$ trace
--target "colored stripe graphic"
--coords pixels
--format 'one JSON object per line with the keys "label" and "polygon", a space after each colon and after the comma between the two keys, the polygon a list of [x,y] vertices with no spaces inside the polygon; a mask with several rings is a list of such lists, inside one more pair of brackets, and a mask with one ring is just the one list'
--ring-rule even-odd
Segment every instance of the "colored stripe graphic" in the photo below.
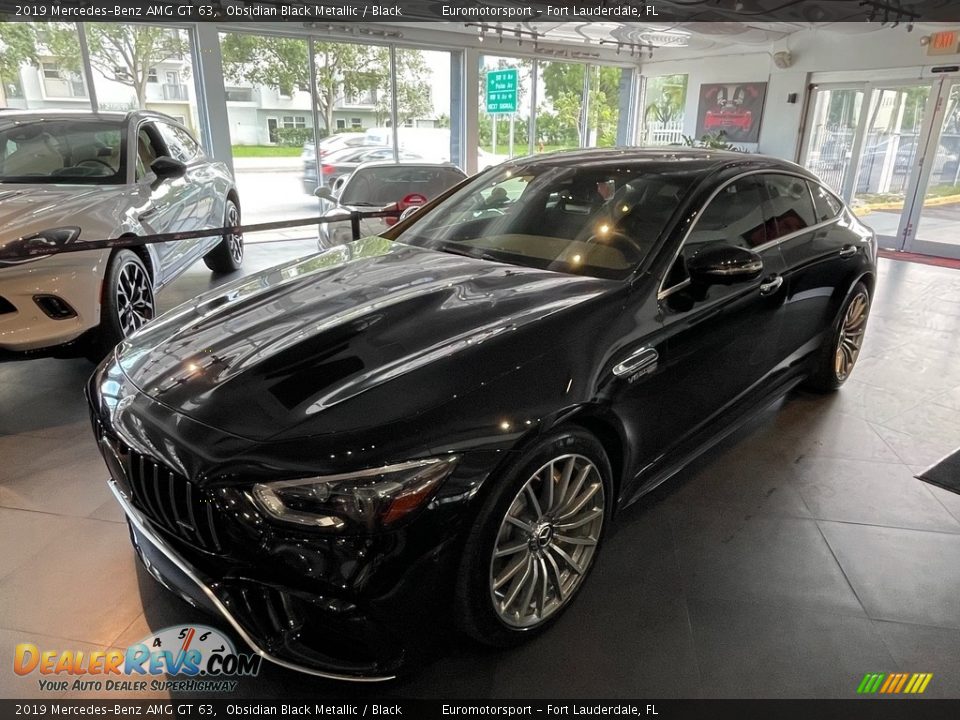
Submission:
{"label": "colored stripe graphic", "polygon": [[932,673],[866,673],[857,688],[857,694],[923,694],[933,677]]}

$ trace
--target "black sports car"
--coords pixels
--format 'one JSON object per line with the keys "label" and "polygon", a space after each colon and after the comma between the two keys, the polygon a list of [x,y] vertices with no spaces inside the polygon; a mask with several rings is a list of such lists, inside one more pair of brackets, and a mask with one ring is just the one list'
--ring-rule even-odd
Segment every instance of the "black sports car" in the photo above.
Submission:
{"label": "black sports car", "polygon": [[242,279],[173,310],[128,339],[98,369],[88,387],[98,437],[139,554],[153,575],[191,601],[222,614],[252,647],[281,665],[328,677],[386,679],[407,664],[436,618],[452,616],[464,631],[483,642],[507,646],[541,631],[555,621],[584,585],[613,514],[666,479],[753,413],[801,382],[820,390],[834,390],[849,376],[861,347],[876,275],[874,235],[816,178],[793,164],[765,157],[709,151],[614,150],[546,154],[501,165],[464,182],[385,232]]}

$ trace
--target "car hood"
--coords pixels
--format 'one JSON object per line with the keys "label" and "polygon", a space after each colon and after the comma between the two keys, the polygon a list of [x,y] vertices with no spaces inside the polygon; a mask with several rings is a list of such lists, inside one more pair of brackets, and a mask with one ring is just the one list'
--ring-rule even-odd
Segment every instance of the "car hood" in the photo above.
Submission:
{"label": "car hood", "polygon": [[118,351],[118,361],[126,377],[141,391],[168,408],[214,428],[252,440],[352,431],[399,423],[511,371],[550,349],[561,333],[544,331],[549,321],[620,283],[515,266],[416,248],[374,236],[250,276],[175,309],[126,341]]}
{"label": "car hood", "polygon": [[16,184],[0,183],[0,246],[14,239],[28,236],[34,233],[59,227],[78,226],[83,228],[80,240],[100,240],[108,236],[123,220],[123,208],[131,191],[124,185],[89,186],[85,185]]}

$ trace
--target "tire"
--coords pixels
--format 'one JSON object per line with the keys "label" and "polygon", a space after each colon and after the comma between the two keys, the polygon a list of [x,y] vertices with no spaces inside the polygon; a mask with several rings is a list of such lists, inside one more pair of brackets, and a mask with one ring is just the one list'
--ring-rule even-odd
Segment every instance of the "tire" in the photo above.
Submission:
{"label": "tire", "polygon": [[[241,268],[244,254],[244,245],[242,232],[222,238],[218,244],[203,257],[204,262],[211,271],[218,274],[223,274],[237,271]],[[233,200],[228,198],[225,204],[224,227],[240,225],[241,219],[239,206]]]}
{"label": "tire", "polygon": [[[497,485],[482,504],[466,542],[457,580],[454,611],[457,623],[469,636],[487,645],[505,647],[521,643],[546,630],[574,600],[595,562],[612,506],[611,466],[602,446],[591,434],[579,429],[565,429],[539,440],[498,477],[489,480]],[[545,479],[552,476],[553,499],[551,504]]]}
{"label": "tire", "polygon": [[825,393],[835,391],[848,379],[854,368],[861,351],[871,303],[869,290],[863,282],[858,282],[844,304],[827,339],[821,347],[815,360],[812,373],[805,383],[805,387],[815,392]]}
{"label": "tire", "polygon": [[144,325],[156,315],[156,307],[152,281],[144,263],[134,252],[121,248],[110,260],[104,281],[100,323],[90,341],[86,354],[91,361],[98,362],[110,352],[117,344]]}

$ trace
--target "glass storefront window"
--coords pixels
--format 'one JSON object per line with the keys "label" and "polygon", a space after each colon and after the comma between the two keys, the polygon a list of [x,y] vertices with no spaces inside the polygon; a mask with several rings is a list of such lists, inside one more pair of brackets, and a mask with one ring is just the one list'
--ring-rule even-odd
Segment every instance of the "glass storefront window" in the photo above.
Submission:
{"label": "glass storefront window", "polygon": [[642,144],[646,146],[657,146],[683,143],[683,130],[688,76],[683,73],[648,78],[646,86],[643,111],[643,126],[644,130]]}
{"label": "glass storefront window", "polygon": [[[486,55],[480,57],[479,90],[479,133],[478,168],[482,169],[499,163],[510,158],[527,155],[529,151],[529,124],[531,115],[532,95],[532,79],[533,61],[527,59]],[[492,71],[511,69],[518,69],[517,112],[487,113],[487,74]]]}
{"label": "glass storefront window", "polygon": [[138,24],[86,23],[84,26],[99,110],[124,112],[141,109],[164,113],[185,125],[198,139],[200,130],[190,41],[188,31],[176,28]]}
{"label": "glass storefront window", "polygon": [[82,59],[76,26],[72,23],[12,23],[0,23],[0,108],[23,109],[67,109],[90,110],[89,92],[82,71]]}
{"label": "glass storefront window", "polygon": [[538,103],[536,121],[537,145],[535,149],[540,152],[558,150],[581,148],[582,126],[583,65],[552,61],[540,61],[539,66],[539,82]]}
{"label": "glass storefront window", "polygon": [[622,69],[617,67],[592,65],[585,68],[589,78],[589,91],[587,121],[587,146],[592,147],[616,147],[620,115],[620,100]]}

